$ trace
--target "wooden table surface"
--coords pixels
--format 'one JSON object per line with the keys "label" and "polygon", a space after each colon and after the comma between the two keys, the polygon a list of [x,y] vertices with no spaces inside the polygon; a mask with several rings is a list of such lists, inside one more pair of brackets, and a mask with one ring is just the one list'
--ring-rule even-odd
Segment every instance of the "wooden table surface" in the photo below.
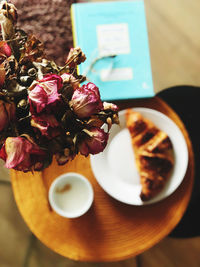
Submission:
{"label": "wooden table surface", "polygon": [[[11,170],[12,185],[15,199],[22,216],[30,229],[41,241],[54,251],[64,256],[75,260],[95,262],[117,261],[126,259],[141,253],[154,245],[170,233],[181,219],[190,199],[194,177],[194,157],[187,131],[177,115],[167,104],[157,97],[152,99],[131,101],[121,103],[121,109],[131,106],[140,106],[152,108],[161,111],[175,121],[183,133],[188,146],[189,156],[189,162],[187,171],[182,183],[172,195],[157,203],[143,206],[136,206],[126,205],[113,199],[104,192],[98,184],[91,169],[89,157],[78,156],[76,159],[64,166],[58,166],[54,160],[53,164],[42,172],[31,174]],[[81,217],[76,219],[68,219],[58,216],[50,207],[48,201],[48,190],[53,180],[62,173],[71,172],[71,171],[80,173],[88,178],[93,185],[95,198],[93,205],[89,212]]]}

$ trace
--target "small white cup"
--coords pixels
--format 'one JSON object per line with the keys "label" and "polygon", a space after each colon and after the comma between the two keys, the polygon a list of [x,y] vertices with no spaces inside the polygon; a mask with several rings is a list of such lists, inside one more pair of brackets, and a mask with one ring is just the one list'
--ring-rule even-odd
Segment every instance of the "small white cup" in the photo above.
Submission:
{"label": "small white cup", "polygon": [[79,217],[87,212],[91,206],[93,201],[94,197],[93,189],[90,183],[83,175],[76,173],[71,172],[62,175],[55,179],[52,183],[49,190],[49,201],[52,208],[57,214],[66,218],[75,218]]}

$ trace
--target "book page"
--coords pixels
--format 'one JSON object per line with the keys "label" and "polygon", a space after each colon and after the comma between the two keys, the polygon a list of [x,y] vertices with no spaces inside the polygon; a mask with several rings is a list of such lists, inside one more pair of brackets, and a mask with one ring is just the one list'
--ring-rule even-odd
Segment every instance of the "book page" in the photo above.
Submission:
{"label": "book page", "polygon": [[117,24],[106,24],[98,25],[96,26],[97,36],[98,48],[99,56],[114,55],[125,54],[129,54],[130,52],[130,43],[128,25],[127,23],[121,23]]}

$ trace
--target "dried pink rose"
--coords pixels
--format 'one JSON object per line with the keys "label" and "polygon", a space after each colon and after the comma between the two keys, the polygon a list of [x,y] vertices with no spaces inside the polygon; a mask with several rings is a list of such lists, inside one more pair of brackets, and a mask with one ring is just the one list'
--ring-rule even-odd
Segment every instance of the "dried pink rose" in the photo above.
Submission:
{"label": "dried pink rose", "polygon": [[6,127],[8,126],[9,122],[13,120],[15,117],[15,107],[14,103],[7,103],[1,100],[0,101],[0,132]]}
{"label": "dried pink rose", "polygon": [[63,85],[62,78],[59,76],[55,74],[48,74],[41,80],[36,85],[30,92],[29,90],[29,95],[28,97],[30,105],[30,110],[32,114],[39,113],[45,110],[47,110],[53,107],[59,103],[60,101],[61,103],[61,98],[59,92]]}
{"label": "dried pink rose", "polygon": [[1,158],[6,162],[4,166],[10,169],[14,168],[13,169],[26,172],[32,170],[38,170],[42,169],[43,165],[42,161],[43,161],[46,156],[46,152],[40,148],[33,142],[32,142],[30,138],[28,139],[24,137],[8,137],[0,151],[0,158]]}
{"label": "dried pink rose", "polygon": [[85,118],[90,116],[98,112],[103,109],[103,104],[100,98],[100,95],[98,87],[94,84],[90,82],[90,83],[87,84],[75,90],[71,100],[70,103],[71,108],[72,108],[76,115],[80,118]]}
{"label": "dried pink rose", "polygon": [[78,145],[79,150],[82,155],[87,156],[90,154],[96,154],[102,152],[105,148],[107,144],[109,134],[105,132],[103,131],[105,130],[95,127],[94,127],[89,130],[84,129],[84,137]]}
{"label": "dried pink rose", "polygon": [[37,128],[41,133],[43,135],[50,139],[60,134],[60,125],[54,116],[55,115],[49,114],[42,114],[39,116],[34,116],[33,114],[31,121],[31,126]]}

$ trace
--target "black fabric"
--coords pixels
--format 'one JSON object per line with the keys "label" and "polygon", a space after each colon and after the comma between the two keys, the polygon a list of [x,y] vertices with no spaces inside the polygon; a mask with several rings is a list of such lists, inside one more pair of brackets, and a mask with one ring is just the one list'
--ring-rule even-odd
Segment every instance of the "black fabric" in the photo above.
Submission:
{"label": "black fabric", "polygon": [[158,93],[157,96],[164,100],[179,116],[184,124],[189,134],[192,143],[195,159],[195,178],[194,185],[190,202],[186,211],[183,217],[180,222],[176,227],[170,234],[169,236],[174,237],[186,238],[191,237],[200,236],[200,87],[188,86],[174,86],[166,89]]}

